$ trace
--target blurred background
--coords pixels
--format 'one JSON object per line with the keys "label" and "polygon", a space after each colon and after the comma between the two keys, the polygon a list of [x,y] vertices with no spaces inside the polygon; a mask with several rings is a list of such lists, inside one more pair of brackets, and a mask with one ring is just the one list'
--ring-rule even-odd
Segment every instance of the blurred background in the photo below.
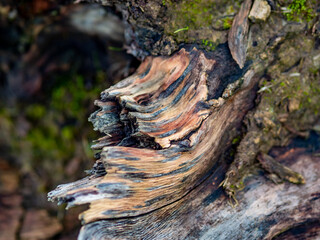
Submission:
{"label": "blurred background", "polygon": [[0,0],[0,240],[21,239],[25,240],[38,239],[76,239],[80,226],[78,215],[82,209],[74,208],[66,212],[63,205],[58,207],[55,203],[47,202],[47,193],[58,185],[76,180],[86,175],[84,170],[92,167],[95,152],[90,149],[90,143],[99,137],[87,120],[90,114],[97,109],[92,103],[98,98],[101,91],[123,78],[131,74],[140,63],[126,52],[124,45],[123,26],[121,16],[115,9],[93,4],[73,4],[73,1],[63,0],[52,1],[48,0]]}

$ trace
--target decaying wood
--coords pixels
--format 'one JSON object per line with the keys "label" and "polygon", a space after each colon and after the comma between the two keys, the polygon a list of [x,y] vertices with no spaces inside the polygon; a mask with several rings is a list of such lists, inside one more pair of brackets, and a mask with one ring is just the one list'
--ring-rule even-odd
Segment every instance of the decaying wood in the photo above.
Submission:
{"label": "decaying wood", "polygon": [[[302,169],[307,181],[306,185],[294,185],[288,183],[284,185],[276,185],[262,176],[254,176],[246,183],[246,187],[239,196],[239,206],[233,208],[219,188],[217,183],[223,179],[226,165],[222,164],[206,181],[184,198],[175,203],[160,209],[150,214],[131,219],[111,220],[105,220],[85,225],[80,234],[79,239],[207,239],[274,239],[284,239],[289,233],[284,230],[294,227],[298,229],[306,225],[314,225],[313,235],[307,232],[299,231],[299,238],[292,239],[316,239],[319,234],[318,228],[319,216],[319,175],[313,173],[319,173],[319,158],[306,153],[300,149],[291,149],[275,158],[283,162],[289,162],[289,166],[296,170]],[[289,200],[287,196],[299,196]]]}
{"label": "decaying wood", "polygon": [[320,158],[309,153],[310,149],[300,148],[287,148],[277,153],[275,159],[285,164],[293,170],[302,172],[306,180],[306,185],[297,185],[289,183],[275,184],[262,175],[254,175],[246,181],[246,186],[237,197],[239,206],[232,206],[219,186],[219,182],[221,181],[226,170],[226,166],[223,162],[208,179],[183,199],[149,214],[129,219],[123,219],[103,220],[83,226],[79,236],[80,240],[106,239],[206,239],[308,239],[319,239],[320,235],[319,221],[320,211]]}
{"label": "decaying wood", "polygon": [[299,173],[295,172],[290,169],[286,167],[281,165],[278,161],[274,160],[271,156],[262,153],[257,157],[263,168],[271,174],[275,174],[282,180],[286,180],[293,183],[300,184],[305,184],[305,180],[304,179]]}
{"label": "decaying wood", "polygon": [[235,61],[239,64],[240,68],[243,68],[245,63],[246,58],[247,44],[248,35],[249,27],[249,22],[248,18],[252,3],[252,0],[245,0],[241,6],[239,13],[236,16],[233,21],[232,26],[228,34],[228,42],[231,53]]}
{"label": "decaying wood", "polygon": [[[320,212],[319,181],[319,148],[315,150],[293,146],[277,152],[269,152],[272,145],[258,157],[259,163],[250,161],[250,165],[244,165],[239,161],[233,161],[238,168],[231,168],[227,158],[234,154],[234,160],[245,156],[254,160],[259,152],[259,142],[252,131],[246,134],[237,148],[241,153],[229,150],[245,115],[253,107],[258,83],[261,77],[257,71],[264,72],[269,63],[259,61],[268,57],[261,54],[265,50],[261,42],[252,42],[250,46],[259,48],[259,59],[252,57],[253,53],[247,52],[252,61],[245,62],[249,27],[248,16],[252,4],[252,0],[245,0],[230,29],[228,39],[229,50],[226,45],[219,45],[214,52],[208,53],[186,45],[171,56],[163,57],[147,57],[135,74],[103,92],[95,104],[101,109],[91,115],[90,120],[95,128],[106,135],[96,141],[92,148],[101,151],[95,164],[88,177],[73,183],[61,185],[49,194],[50,199],[67,203],[67,207],[89,203],[89,209],[80,216],[84,225],[79,236],[79,240],[104,239],[282,239],[298,237],[298,239],[319,239]],[[230,181],[225,193],[220,186],[231,176],[241,177],[240,181]],[[268,38],[275,38],[283,30],[270,31]],[[297,185],[289,183],[273,184],[280,179],[303,184]],[[238,193],[232,202],[228,196],[233,196],[237,189]],[[249,169],[246,173],[242,172],[241,164]],[[258,135],[264,133],[257,128]],[[264,173],[258,166],[265,168]],[[270,180],[265,176],[268,171]]]}
{"label": "decaying wood", "polygon": [[[278,162],[303,175],[306,184],[298,185],[287,183],[276,185],[264,176],[257,174],[246,179],[245,187],[237,196],[238,206],[232,206],[220,186],[228,167],[226,153],[246,112],[252,107],[255,98],[256,86],[260,76],[249,69],[245,74],[237,68],[229,53],[224,50],[223,54],[231,58],[221,60],[220,56],[203,52],[194,48],[184,48],[170,57],[150,57],[145,60],[135,74],[103,92],[100,100],[95,103],[101,108],[90,117],[96,130],[102,131],[106,135],[98,140],[93,147],[102,150],[90,176],[77,182],[59,186],[48,195],[53,200],[68,203],[68,207],[89,203],[91,208],[81,215],[84,224],[78,239],[250,239],[284,239],[288,236],[295,235],[295,229],[299,229],[299,239],[318,239],[320,209],[319,186],[319,149],[312,150],[295,147],[260,157],[260,162],[274,174],[273,168]],[[242,75],[243,85],[230,98],[222,99],[225,89]],[[301,231],[307,224],[309,230]],[[233,79],[229,74],[237,76]],[[287,170],[282,167],[277,169]],[[225,65],[230,71],[226,71]]]}
{"label": "decaying wood", "polygon": [[194,48],[182,49],[171,57],[148,57],[141,65],[135,74],[103,92],[100,100],[95,102],[101,109],[93,114],[90,118],[97,130],[107,134],[93,146],[102,150],[91,176],[77,182],[58,186],[56,190],[48,194],[50,199],[68,203],[68,207],[86,203],[90,203],[90,209],[82,214],[81,218],[85,224],[99,219],[115,218],[141,215],[175,202],[185,196],[211,174],[220,156],[230,145],[236,129],[240,125],[243,117],[252,106],[255,88],[255,82],[250,74],[244,79],[243,90],[228,99],[220,106],[210,106],[213,100],[208,96],[214,96],[226,87],[227,83],[236,79],[227,78],[227,73],[222,69],[225,65],[233,73],[232,68],[238,69],[230,57],[230,64],[220,64],[221,59],[214,55],[207,54]]}

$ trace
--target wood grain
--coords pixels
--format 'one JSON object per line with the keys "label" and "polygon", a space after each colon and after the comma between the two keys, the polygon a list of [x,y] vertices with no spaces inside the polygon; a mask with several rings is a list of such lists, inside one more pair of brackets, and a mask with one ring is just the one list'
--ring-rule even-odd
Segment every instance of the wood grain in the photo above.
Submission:
{"label": "wood grain", "polygon": [[[61,185],[49,194],[49,198],[62,202],[67,202],[69,207],[86,203],[90,203],[90,209],[81,215],[81,219],[86,223],[101,219],[119,218],[136,216],[150,212],[177,201],[186,195],[208,177],[221,154],[230,144],[234,131],[227,132],[240,124],[243,117],[251,106],[254,94],[245,98],[244,102],[236,101],[231,97],[226,103],[219,107],[210,106],[208,81],[215,81],[216,86],[210,94],[215,95],[214,91],[220,91],[228,84],[220,78],[209,78],[218,66],[214,55],[207,54],[194,48],[187,50],[183,48],[171,57],[149,57],[144,61],[135,74],[101,93],[101,100],[94,103],[101,108],[90,117],[96,129],[107,135],[98,140],[92,148],[101,149],[100,158],[91,172],[91,176],[73,183]],[[250,84],[249,90],[254,89],[254,84]],[[217,143],[223,143],[222,147]]]}
{"label": "wood grain", "polygon": [[285,240],[289,239],[310,240],[319,239],[320,219],[320,158],[312,155],[309,150],[299,151],[302,149],[288,149],[285,153],[288,157],[277,156],[276,160],[286,164],[290,168],[296,171],[301,171],[306,179],[306,185],[297,185],[289,183],[275,184],[263,175],[252,176],[246,180],[246,187],[237,196],[239,205],[234,207],[218,185],[223,178],[227,167],[225,163],[221,162],[212,175],[185,197],[178,201],[148,214],[129,219],[117,219],[103,220],[88,224],[82,227],[78,240],[135,239],[152,240],[171,239],[204,239],[269,239]]}

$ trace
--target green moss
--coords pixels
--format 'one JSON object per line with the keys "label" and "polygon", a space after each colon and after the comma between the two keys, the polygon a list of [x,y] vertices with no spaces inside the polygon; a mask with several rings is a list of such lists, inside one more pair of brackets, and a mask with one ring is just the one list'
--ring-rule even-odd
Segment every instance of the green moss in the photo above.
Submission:
{"label": "green moss", "polygon": [[[320,85],[315,81],[313,81],[309,83],[310,85],[310,87],[303,91],[302,96],[300,96],[300,109],[308,110],[312,113],[316,115],[320,114],[319,113],[319,106],[318,104],[320,100]],[[315,76],[317,76],[319,77],[316,73]]]}
{"label": "green moss", "polygon": [[287,18],[288,21],[297,21],[297,22],[305,20],[308,22],[312,20],[316,15],[316,14],[313,7],[317,7],[312,4],[316,1],[298,0],[293,0],[291,4],[288,6],[288,10],[284,13]]}
{"label": "green moss", "polygon": [[69,139],[69,141],[73,139],[74,132],[74,128],[70,126],[67,126],[63,128],[61,132],[62,136],[62,138],[68,141]]}
{"label": "green moss", "polygon": [[241,136],[239,136],[235,137],[232,141],[232,144],[236,144],[240,142],[241,138]]}
{"label": "green moss", "polygon": [[201,42],[201,46],[205,48],[207,50],[212,51],[216,49],[217,45],[217,44],[212,41],[207,39],[203,39]]}
{"label": "green moss", "polygon": [[194,29],[198,28],[200,26],[210,26],[213,19],[213,15],[211,14],[210,10],[213,6],[213,3],[210,3],[210,1],[202,0],[195,0],[193,1],[182,1],[182,4],[180,4],[180,9],[177,9],[177,12],[178,16],[183,16],[180,21],[185,21],[186,25]]}
{"label": "green moss", "polygon": [[44,117],[46,112],[46,110],[44,106],[40,104],[32,104],[34,105],[29,105],[26,109],[26,116],[29,118],[33,120],[38,120]]}
{"label": "green moss", "polygon": [[210,1],[200,0],[190,1],[184,0],[179,3],[176,3],[172,1],[167,1],[168,13],[170,20],[166,26],[165,29],[166,34],[171,35],[176,34],[184,30],[196,30],[205,27],[209,27],[212,23],[213,17],[211,9],[212,9],[214,3]]}
{"label": "green moss", "polygon": [[[223,0],[213,1],[215,0],[197,0],[193,1],[183,0],[178,2],[174,1],[166,1],[166,5],[167,11],[166,15],[168,19],[164,25],[164,31],[166,35],[172,36],[177,43],[197,43],[204,46],[210,50],[214,50],[216,45],[219,44],[218,40],[226,37],[221,32],[231,27],[233,16],[237,12],[240,5],[236,3]],[[203,44],[203,41],[208,41],[208,44]]]}
{"label": "green moss", "polygon": [[[62,79],[59,79],[60,84],[55,88],[54,88],[52,92],[52,96],[50,104],[52,109],[56,109],[65,113],[67,117],[74,117],[78,119],[83,116],[86,110],[83,106],[87,100],[91,99],[98,95],[100,91],[97,87],[90,89],[84,85],[84,79],[82,75],[77,75],[71,78],[72,85],[71,83],[67,88],[63,83],[64,76]],[[102,74],[98,74],[98,78],[103,78],[103,76],[99,76]]]}
{"label": "green moss", "polygon": [[226,30],[231,28],[233,19],[229,17],[227,17],[223,19],[223,28]]}
{"label": "green moss", "polygon": [[[287,115],[285,122],[285,124],[298,131],[304,131],[309,128],[311,128],[314,123],[319,117],[320,87],[318,80],[319,78],[319,73],[301,73],[297,74],[297,67],[285,74],[274,74],[275,79],[271,82],[265,81],[261,84],[260,93],[263,94],[260,106],[264,106],[264,117],[267,120],[263,120],[263,128],[262,130],[267,138],[279,137],[281,126],[280,122],[278,120],[280,116]],[[261,89],[266,89],[262,92]]]}

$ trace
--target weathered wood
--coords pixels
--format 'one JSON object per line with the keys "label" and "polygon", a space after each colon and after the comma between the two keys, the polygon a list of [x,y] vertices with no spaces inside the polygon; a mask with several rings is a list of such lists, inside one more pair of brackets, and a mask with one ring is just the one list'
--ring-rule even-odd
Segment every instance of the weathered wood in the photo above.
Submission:
{"label": "weathered wood", "polygon": [[298,173],[294,172],[290,169],[286,167],[281,165],[280,163],[275,160],[270,156],[266,154],[260,154],[257,158],[265,170],[269,172],[271,174],[275,174],[282,180],[286,180],[293,183],[300,184],[305,184],[305,181],[303,177]]}
{"label": "weathered wood", "polygon": [[234,59],[238,64],[241,68],[243,68],[245,63],[246,58],[247,44],[249,25],[248,16],[251,8],[252,2],[252,0],[245,0],[242,4],[239,12],[236,16],[233,21],[232,26],[228,34],[228,42],[231,53]]}
{"label": "weathered wood", "polygon": [[[244,115],[252,106],[254,94],[248,96],[249,91],[253,91],[255,84],[251,83],[252,74],[247,76],[244,82],[245,89],[237,97],[228,99],[223,105],[214,107],[210,104],[218,100],[209,98],[209,88],[211,97],[215,95],[226,87],[228,80],[221,81],[223,74],[219,77],[209,79],[217,69],[226,64],[218,65],[214,55],[209,55],[194,48],[189,51],[183,48],[171,57],[150,57],[145,60],[135,74],[103,92],[101,101],[95,103],[102,108],[90,117],[96,129],[108,135],[95,146],[103,147],[100,158],[92,171],[93,175],[77,182],[60,186],[49,194],[50,199],[68,203],[68,207],[86,203],[90,203],[90,208],[80,218],[86,223],[100,219],[134,216],[144,214],[174,202],[186,195],[210,174],[219,157],[231,143],[235,133],[232,129],[239,126]],[[120,143],[119,136],[125,136]],[[116,142],[118,146],[108,146]],[[227,65],[231,69],[233,64]],[[113,125],[117,131],[113,131]]]}
{"label": "weathered wood", "polygon": [[306,185],[296,185],[288,183],[280,184],[275,184],[262,175],[256,175],[249,178],[245,183],[246,187],[237,196],[239,206],[232,206],[218,184],[223,179],[226,169],[226,165],[222,163],[208,179],[184,198],[170,205],[149,214],[134,218],[106,220],[96,222],[83,226],[79,236],[79,240],[106,239],[200,239],[307,239],[319,239],[320,193],[320,158],[310,154],[310,149],[302,148],[287,148],[286,150],[282,149],[276,153],[275,159],[296,171],[301,171],[306,180]]}
{"label": "weathered wood", "polygon": [[[252,0],[245,0],[230,29],[228,42],[232,57],[236,62],[221,56],[230,56],[230,52],[225,51],[219,56],[220,47],[212,54],[185,46],[181,50],[170,57],[147,57],[135,74],[102,93],[101,100],[95,103],[102,108],[90,117],[95,129],[107,134],[96,142],[94,148],[102,151],[89,177],[74,183],[62,185],[50,193],[50,199],[68,203],[68,207],[86,203],[90,203],[90,209],[80,215],[84,225],[79,236],[81,240],[88,239],[284,239],[295,234],[295,230],[300,230],[299,239],[317,239],[319,227],[319,157],[313,155],[306,149],[301,150],[291,146],[285,153],[269,153],[272,144],[263,152],[269,155],[260,155],[260,165],[255,159],[261,148],[257,137],[265,133],[257,127],[257,135],[253,134],[251,128],[239,145],[232,166],[228,161],[229,149],[245,114],[254,104],[257,83],[260,79],[260,74],[255,73],[253,69],[263,73],[274,64],[270,51],[279,48],[269,45],[270,40],[290,31],[281,29],[281,25],[268,25],[265,40],[259,41],[260,27],[256,24],[250,34],[253,40],[249,44],[248,57],[250,61],[246,62],[247,41],[249,28],[248,15],[252,4]],[[280,179],[291,180],[290,175],[300,179],[299,183],[306,183],[302,185],[284,184],[276,185],[263,174],[259,166],[268,171],[270,179],[275,180],[274,174],[280,175]],[[252,160],[248,165],[236,160],[246,155]],[[223,180],[228,183],[226,195],[220,186]],[[238,181],[225,181],[231,176],[239,177]],[[261,112],[261,119],[273,107]],[[286,72],[298,61],[294,62],[281,72]],[[277,17],[270,20],[277,22],[282,19]],[[231,89],[237,89],[236,93],[228,93]],[[228,196],[234,197],[238,191],[233,203]],[[240,205],[232,207],[238,201]],[[242,82],[242,87],[236,84]],[[275,123],[269,120],[270,125]]]}

